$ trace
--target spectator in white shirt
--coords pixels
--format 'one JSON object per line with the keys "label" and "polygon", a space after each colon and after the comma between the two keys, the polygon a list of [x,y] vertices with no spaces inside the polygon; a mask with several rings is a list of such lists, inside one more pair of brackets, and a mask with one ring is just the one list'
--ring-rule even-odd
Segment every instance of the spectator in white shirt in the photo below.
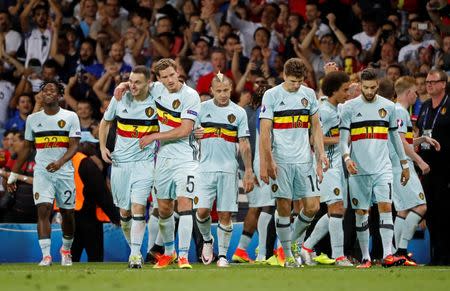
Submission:
{"label": "spectator in white shirt", "polygon": [[425,33],[428,28],[427,24],[419,19],[415,18],[410,21],[410,26],[408,30],[411,40],[409,44],[401,48],[399,53],[398,60],[399,63],[414,62],[417,64],[419,61],[419,47],[427,47],[431,45],[436,48],[437,45],[435,40],[424,40]]}
{"label": "spectator in white shirt", "polygon": [[374,42],[376,33],[377,33],[378,27],[375,16],[373,15],[365,15],[362,19],[362,25],[363,31],[354,35],[353,39],[357,40],[361,43],[363,51],[369,51],[372,46]]}
{"label": "spectator in white shirt", "polygon": [[5,52],[10,55],[14,57],[22,42],[22,38],[20,34],[16,31],[11,29],[11,21],[10,16],[8,12],[3,10],[4,11],[0,11],[0,40],[4,39],[3,42],[0,42],[0,45],[3,45],[5,48]]}

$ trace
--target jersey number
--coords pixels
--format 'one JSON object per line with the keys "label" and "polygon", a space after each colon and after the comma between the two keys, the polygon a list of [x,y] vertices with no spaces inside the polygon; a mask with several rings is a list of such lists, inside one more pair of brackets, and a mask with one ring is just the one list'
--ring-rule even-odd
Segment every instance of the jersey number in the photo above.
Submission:
{"label": "jersey number", "polygon": [[133,134],[130,136],[133,138],[138,138],[139,136],[138,126],[135,126],[134,124],[133,129],[134,127]]}
{"label": "jersey number", "polygon": [[[44,148],[51,148],[55,146],[57,142],[57,138],[55,137],[50,138],[48,137],[44,137],[44,141],[46,142]],[[52,143],[54,144],[51,144]]]}
{"label": "jersey number", "polygon": [[194,176],[187,176],[186,192],[187,191],[189,193],[193,193],[194,189]]}
{"label": "jersey number", "polygon": [[64,201],[64,205],[71,205],[71,203],[69,202],[72,196],[72,191],[68,190],[67,189],[64,193],[65,196],[67,196],[66,200]]}
{"label": "jersey number", "polygon": [[[309,181],[310,179],[311,188],[314,193],[315,190],[314,183],[311,175],[308,175]],[[317,190],[318,191],[320,191],[318,178],[316,176],[316,184],[315,182]]]}

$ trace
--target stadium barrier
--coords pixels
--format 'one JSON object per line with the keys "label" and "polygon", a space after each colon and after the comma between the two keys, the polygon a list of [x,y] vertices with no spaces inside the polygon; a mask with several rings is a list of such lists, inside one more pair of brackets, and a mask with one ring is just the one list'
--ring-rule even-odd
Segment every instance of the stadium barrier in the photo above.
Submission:
{"label": "stadium barrier", "polygon": [[[37,239],[37,235],[36,224],[0,224],[0,240],[1,244],[0,253],[0,263],[27,262],[38,262],[41,258],[41,253]],[[120,228],[111,224],[104,224],[104,261],[111,262],[117,261],[124,262],[128,260],[129,253],[129,249]],[[429,234],[427,230],[417,232],[415,237],[410,243],[409,251],[413,253],[418,263],[425,264],[430,261],[429,238]],[[61,229],[59,224],[53,224],[51,239],[52,239],[51,252],[54,261],[59,261],[60,257],[59,250],[61,246]],[[242,230],[242,223],[235,223],[229,250],[227,255],[230,260],[234,251],[237,247]],[[258,241],[257,234],[255,234],[249,246],[248,251],[251,258],[255,259],[255,250]],[[197,261],[196,251],[194,242],[192,240],[189,256],[189,260],[193,262]],[[147,232],[143,241],[142,253],[145,254],[147,246]],[[217,224],[212,224],[212,233],[216,238]],[[84,251],[81,259],[82,263],[88,260]],[[217,253],[217,239],[214,247],[216,255]]]}

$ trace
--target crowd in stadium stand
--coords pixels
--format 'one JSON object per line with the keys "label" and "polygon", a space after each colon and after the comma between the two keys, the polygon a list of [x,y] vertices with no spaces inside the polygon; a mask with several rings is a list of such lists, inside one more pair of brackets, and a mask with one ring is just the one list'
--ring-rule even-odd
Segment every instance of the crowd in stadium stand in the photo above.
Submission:
{"label": "crowd in stadium stand", "polygon": [[[378,0],[181,0],[2,0],[0,6],[0,172],[3,183],[0,187],[0,223],[35,223],[37,216],[33,201],[32,183],[34,160],[32,154],[20,172],[23,177],[15,194],[5,191],[6,180],[15,160],[15,153],[23,146],[25,123],[28,115],[42,109],[41,83],[50,80],[58,80],[64,84],[65,90],[60,102],[62,107],[76,112],[80,120],[82,133],[80,151],[85,154],[105,182],[105,187],[95,188],[87,202],[103,206],[111,221],[118,224],[118,210],[113,208],[109,185],[110,166],[102,161],[98,145],[98,125],[112,97],[116,85],[127,80],[133,67],[140,64],[149,67],[161,58],[173,58],[179,66],[181,80],[199,92],[202,102],[211,99],[210,86],[215,73],[222,72],[234,81],[233,101],[250,112],[261,96],[259,88],[270,88],[283,82],[282,72],[285,61],[292,57],[300,58],[309,69],[305,85],[316,90],[318,100],[322,99],[321,82],[326,73],[327,64],[332,63],[349,75],[352,82],[350,89],[353,96],[360,95],[359,72],[365,68],[376,69],[385,97],[395,98],[393,87],[396,80],[405,75],[413,76],[417,83],[418,102],[409,109],[414,122],[420,114],[422,103],[429,99],[426,86],[426,76],[431,69],[440,69],[450,75],[450,5],[447,0],[408,0],[400,1]],[[449,232],[444,208],[436,206],[428,214],[443,213],[444,217],[437,216],[436,232]],[[447,136],[440,144],[448,155]],[[108,147],[113,150],[115,138],[109,138]],[[250,128],[252,144],[254,150],[254,129]],[[449,242],[448,236],[438,238],[439,242]],[[447,261],[434,262],[448,264],[450,256],[446,250]]]}

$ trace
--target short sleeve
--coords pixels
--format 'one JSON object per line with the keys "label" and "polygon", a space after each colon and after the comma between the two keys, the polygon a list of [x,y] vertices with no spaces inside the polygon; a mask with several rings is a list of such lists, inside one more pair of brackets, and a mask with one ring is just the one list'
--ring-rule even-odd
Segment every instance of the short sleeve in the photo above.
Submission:
{"label": "short sleeve", "polygon": [[324,134],[328,132],[330,129],[330,120],[329,122],[330,116],[328,110],[327,110],[322,106],[320,106],[319,109],[319,118],[322,130]]}
{"label": "short sleeve", "polygon": [[28,141],[34,142],[34,133],[32,127],[32,117],[31,119],[30,116],[26,119],[25,135],[24,138]]}
{"label": "short sleeve", "polygon": [[81,133],[80,122],[78,117],[74,112],[72,115],[72,120],[69,132],[69,137],[74,138],[81,138]]}
{"label": "short sleeve", "polygon": [[270,93],[271,92],[265,92],[263,96],[262,101],[259,118],[262,119],[268,119],[273,120],[274,110],[272,102],[272,97]]}
{"label": "short sleeve", "polygon": [[311,94],[309,94],[310,104],[310,114],[311,116],[318,112],[319,107],[319,104],[314,92],[314,91],[311,90]]}
{"label": "short sleeve", "polygon": [[347,103],[342,106],[341,114],[340,119],[340,123],[339,128],[342,129],[350,130],[351,120],[351,108],[350,104]]}
{"label": "short sleeve", "polygon": [[390,130],[394,130],[398,128],[397,113],[395,107],[394,107],[395,105],[391,107],[391,112],[393,113],[389,115],[389,128]]}
{"label": "short sleeve", "polygon": [[115,119],[116,115],[117,108],[118,102],[114,97],[112,97],[109,105],[103,116],[104,120],[109,121],[111,121]]}
{"label": "short sleeve", "polygon": [[397,122],[398,130],[400,133],[407,133],[407,122],[409,118],[407,115],[405,119],[405,114],[403,110],[399,109],[396,109],[397,118]]}
{"label": "short sleeve", "polygon": [[246,137],[250,136],[250,133],[248,125],[248,120],[246,112],[243,110],[242,109],[238,123],[238,137],[240,138],[242,137]]}
{"label": "short sleeve", "polygon": [[201,107],[200,103],[200,99],[199,94],[194,91],[190,91],[192,92],[189,96],[189,98],[186,98],[181,113],[181,119],[189,119],[195,122],[198,118],[200,111]]}

